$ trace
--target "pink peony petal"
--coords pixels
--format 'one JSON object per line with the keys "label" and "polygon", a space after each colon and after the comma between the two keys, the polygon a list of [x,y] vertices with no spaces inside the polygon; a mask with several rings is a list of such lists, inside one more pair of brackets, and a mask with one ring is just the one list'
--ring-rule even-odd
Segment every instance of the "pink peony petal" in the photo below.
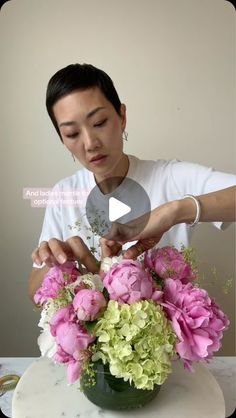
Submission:
{"label": "pink peony petal", "polygon": [[72,384],[80,377],[81,371],[81,363],[78,361],[72,361],[68,364],[67,371],[67,379],[70,384]]}

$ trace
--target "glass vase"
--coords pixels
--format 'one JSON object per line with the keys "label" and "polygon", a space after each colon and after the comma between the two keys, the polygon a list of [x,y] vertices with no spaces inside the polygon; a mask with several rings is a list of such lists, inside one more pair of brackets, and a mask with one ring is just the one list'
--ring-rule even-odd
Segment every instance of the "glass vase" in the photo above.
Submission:
{"label": "glass vase", "polygon": [[155,398],[162,386],[156,385],[153,390],[145,390],[136,388],[128,382],[126,382],[121,378],[117,378],[110,373],[108,365],[104,365],[100,362],[94,362],[95,378],[95,385],[91,386],[88,384],[89,376],[84,372],[81,377],[81,386],[84,394],[94,404],[104,409],[115,410],[127,410],[137,408],[141,408]]}

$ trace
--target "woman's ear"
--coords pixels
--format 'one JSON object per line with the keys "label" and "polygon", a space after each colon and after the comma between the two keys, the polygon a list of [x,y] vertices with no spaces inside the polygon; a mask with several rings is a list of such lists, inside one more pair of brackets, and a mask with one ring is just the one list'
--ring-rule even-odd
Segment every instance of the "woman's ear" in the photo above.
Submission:
{"label": "woman's ear", "polygon": [[122,131],[124,131],[126,126],[126,108],[125,104],[122,103],[120,108],[120,112],[121,122]]}

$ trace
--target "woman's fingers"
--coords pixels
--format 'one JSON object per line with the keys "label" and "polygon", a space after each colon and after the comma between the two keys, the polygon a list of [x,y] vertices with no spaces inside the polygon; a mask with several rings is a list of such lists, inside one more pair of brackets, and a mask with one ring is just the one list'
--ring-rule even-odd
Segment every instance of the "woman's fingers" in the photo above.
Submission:
{"label": "woman's fingers", "polygon": [[74,257],[75,260],[79,260],[86,268],[89,272],[96,273],[99,269],[98,264],[96,259],[89,249],[83,241],[78,235],[67,240],[67,242],[66,242],[70,247],[73,253]]}
{"label": "woman's fingers", "polygon": [[81,238],[77,236],[71,238],[64,242],[53,238],[48,241],[44,241],[40,243],[40,247],[34,250],[32,254],[32,258],[39,266],[44,262],[49,268],[56,264],[63,264],[67,261],[72,260],[74,261],[79,260],[87,269],[89,271],[93,273],[98,271],[98,266],[96,258],[92,254]]}
{"label": "woman's fingers", "polygon": [[[165,232],[173,225],[171,213],[169,204],[165,204],[151,211],[148,221],[144,227],[144,220],[148,220],[146,214],[125,224],[121,224],[116,222],[113,223],[111,229],[105,238],[110,241],[111,240],[124,244],[130,241],[137,241],[137,243],[124,252],[123,257],[129,259],[134,259],[149,249],[154,247],[160,240]],[[105,253],[109,255],[109,250]]]}
{"label": "woman's fingers", "polygon": [[127,259],[135,259],[144,252],[154,247],[159,240],[160,239],[154,238],[148,238],[150,239],[146,239],[140,240],[135,244],[129,248],[129,249],[124,252],[123,257]]}
{"label": "woman's fingers", "polygon": [[113,240],[109,240],[105,238],[101,238],[100,240],[101,250],[101,257],[102,259],[106,257],[111,257],[119,255],[120,251],[122,250],[122,246],[120,243]]}
{"label": "woman's fingers", "polygon": [[[51,253],[51,260],[53,260],[53,259],[60,264],[64,264],[65,262],[69,260],[73,260],[73,253],[70,247],[67,243],[54,238],[53,238],[48,241],[48,246]],[[40,246],[41,247],[43,243],[41,243]]]}
{"label": "woman's fingers", "polygon": [[38,247],[32,252],[31,257],[34,263],[35,263],[40,266],[41,266],[42,262],[39,255],[39,249]]}
{"label": "woman's fingers", "polygon": [[41,263],[45,263],[48,267],[52,267],[53,265],[57,263],[57,261],[51,250],[50,245],[50,241],[42,241],[38,249],[38,255],[41,262]]}
{"label": "woman's fingers", "polygon": [[54,257],[52,255],[51,251],[49,247],[48,242],[44,241],[40,244],[40,247],[36,248],[33,252],[31,256],[33,261],[34,262],[40,266],[44,263],[49,267],[51,267],[54,265],[55,261]]}
{"label": "woman's fingers", "polygon": [[122,224],[117,222],[113,222],[112,225],[111,229],[107,235],[105,237],[108,241],[123,242],[124,243],[129,241],[132,240],[135,235],[137,235],[137,230],[136,225],[134,221],[133,221],[126,224]]}

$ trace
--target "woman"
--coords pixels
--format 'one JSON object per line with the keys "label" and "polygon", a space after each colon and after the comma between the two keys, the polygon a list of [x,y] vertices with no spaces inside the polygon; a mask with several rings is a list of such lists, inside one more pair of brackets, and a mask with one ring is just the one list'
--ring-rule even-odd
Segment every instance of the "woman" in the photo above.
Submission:
{"label": "woman", "polygon": [[[46,105],[50,117],[64,145],[84,167],[74,175],[58,183],[54,190],[60,193],[70,190],[80,190],[91,191],[96,184],[103,195],[111,193],[123,184],[123,179],[129,177],[142,185],[149,195],[152,210],[145,228],[137,233],[131,224],[125,229],[116,224],[104,239],[98,236],[92,237],[95,241],[94,248],[99,254],[99,239],[103,256],[115,255],[122,249],[121,245],[132,240],[138,241],[128,249],[129,243],[123,256],[133,259],[157,243],[164,245],[172,244],[178,246],[182,244],[188,245],[193,226],[200,222],[214,222],[217,227],[223,229],[226,222],[235,221],[235,175],[217,172],[209,168],[190,163],[175,161],[142,161],[133,156],[126,155],[123,151],[123,137],[126,125],[126,106],[121,103],[112,81],[106,73],[88,64],[72,64],[58,71],[48,83]],[[80,260],[90,272],[98,271],[96,259],[89,249],[91,236],[88,238],[89,225],[82,207],[59,205],[47,208],[39,244],[32,254],[34,265],[29,281],[29,294],[33,296],[48,269],[56,263],[62,264],[69,260]],[[75,224],[78,228],[74,229]]]}

